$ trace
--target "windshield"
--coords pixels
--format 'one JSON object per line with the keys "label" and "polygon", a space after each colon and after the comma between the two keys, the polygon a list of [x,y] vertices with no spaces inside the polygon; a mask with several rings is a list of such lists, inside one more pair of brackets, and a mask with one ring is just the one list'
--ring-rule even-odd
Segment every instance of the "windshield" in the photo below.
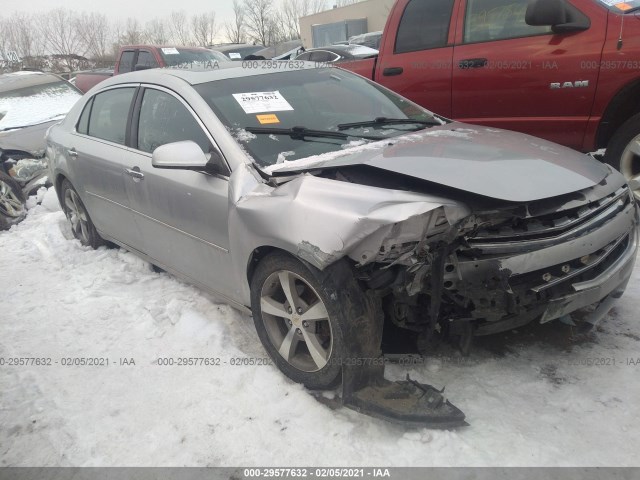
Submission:
{"label": "windshield", "polygon": [[[237,140],[262,168],[275,164],[341,150],[371,141],[361,137],[387,138],[426,128],[425,123],[434,123],[434,114],[366,79],[336,68],[314,68],[229,79],[195,85],[197,90]],[[281,131],[301,127],[322,133],[313,136],[288,134]],[[344,124],[374,121],[383,117],[386,121],[373,125],[356,125],[346,128]],[[322,132],[347,134],[348,138],[329,135],[323,137]],[[419,123],[405,123],[408,118]],[[392,123],[391,119],[399,119],[399,123]]]}
{"label": "windshield", "polygon": [[211,50],[196,50],[177,47],[170,47],[168,48],[161,48],[160,53],[166,65],[170,67],[179,66],[198,66],[198,65],[207,67],[213,65],[217,62],[224,62],[229,60],[225,56]]}
{"label": "windshield", "polygon": [[628,12],[635,11],[640,8],[640,0],[630,0],[626,1],[620,0],[598,0],[604,4],[608,7],[617,12],[625,13]]}
{"label": "windshield", "polygon": [[0,130],[4,130],[38,124],[61,117],[67,113],[81,96],[78,92],[65,81],[60,81],[51,83],[36,85],[17,89],[0,93]]}

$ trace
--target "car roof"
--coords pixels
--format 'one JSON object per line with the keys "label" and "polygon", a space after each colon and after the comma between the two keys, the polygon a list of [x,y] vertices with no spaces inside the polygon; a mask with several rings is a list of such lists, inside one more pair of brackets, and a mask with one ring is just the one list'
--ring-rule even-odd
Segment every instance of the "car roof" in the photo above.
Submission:
{"label": "car roof", "polygon": [[0,75],[0,93],[33,86],[63,81],[64,80],[54,74],[42,72],[28,71],[18,71],[20,72],[9,73]]}
{"label": "car roof", "polygon": [[[100,83],[100,87],[107,87],[119,84],[136,83],[156,83],[161,84],[169,79],[178,78],[191,85],[196,85],[204,83],[232,78],[240,78],[295,71],[302,69],[318,68],[313,62],[298,62],[294,64],[282,63],[282,68],[275,69],[263,68],[243,68],[242,62],[220,62],[208,68],[199,66],[191,68],[159,68],[127,73],[115,76]],[[255,62],[262,62],[260,59]]]}

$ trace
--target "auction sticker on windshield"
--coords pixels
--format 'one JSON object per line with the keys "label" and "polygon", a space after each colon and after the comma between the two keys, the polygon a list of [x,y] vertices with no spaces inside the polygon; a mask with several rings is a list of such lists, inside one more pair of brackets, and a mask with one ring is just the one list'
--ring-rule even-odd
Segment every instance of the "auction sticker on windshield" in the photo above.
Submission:
{"label": "auction sticker on windshield", "polygon": [[167,48],[162,48],[162,52],[166,55],[179,55],[179,51],[176,48],[172,47],[165,47]]}
{"label": "auction sticker on windshield", "polygon": [[272,92],[252,92],[233,94],[233,96],[243,109],[245,113],[249,114],[284,111],[290,111],[295,110],[280,93],[279,91],[274,91]]}
{"label": "auction sticker on windshield", "polygon": [[274,114],[264,114],[262,115],[256,115],[257,118],[260,124],[273,124],[280,123],[280,121],[276,115]]}

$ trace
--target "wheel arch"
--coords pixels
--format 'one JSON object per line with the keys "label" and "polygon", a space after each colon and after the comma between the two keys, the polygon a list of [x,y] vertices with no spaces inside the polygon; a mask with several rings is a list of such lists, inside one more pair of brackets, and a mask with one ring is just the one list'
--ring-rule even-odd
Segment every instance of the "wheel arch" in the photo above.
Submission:
{"label": "wheel arch", "polygon": [[289,255],[296,259],[301,260],[300,258],[291,252],[283,248],[277,247],[270,245],[264,245],[254,249],[249,255],[246,266],[246,280],[250,286],[251,282],[256,269],[261,260],[273,252],[281,252]]}
{"label": "wheel arch", "polygon": [[63,199],[62,197],[61,186],[63,181],[66,180],[70,182],[66,176],[62,173],[58,173],[55,177],[53,184],[60,204],[62,207],[63,203]]}
{"label": "wheel arch", "polygon": [[609,142],[617,130],[630,118],[640,112],[640,78],[626,85],[618,91],[609,103],[599,124],[596,136],[596,145],[597,149],[606,148]]}

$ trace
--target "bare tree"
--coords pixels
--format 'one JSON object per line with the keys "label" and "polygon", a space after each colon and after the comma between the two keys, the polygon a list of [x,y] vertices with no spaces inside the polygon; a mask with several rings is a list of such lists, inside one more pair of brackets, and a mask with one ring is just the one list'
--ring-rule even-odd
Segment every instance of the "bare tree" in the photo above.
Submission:
{"label": "bare tree", "polygon": [[239,0],[233,0],[233,9],[234,17],[233,21],[225,23],[225,33],[228,41],[232,43],[241,43],[245,42],[245,12],[243,6]]}
{"label": "bare tree", "polygon": [[245,19],[246,31],[249,38],[253,41],[266,46],[270,45],[275,35],[275,27],[274,29],[275,20],[273,15],[272,4],[271,0],[244,0]]}
{"label": "bare tree", "polygon": [[124,27],[121,31],[119,37],[119,41],[120,45],[133,45],[140,44],[144,42],[144,33],[142,28],[139,22],[136,18],[128,17],[125,22]]}
{"label": "bare tree", "polygon": [[151,44],[162,45],[170,42],[170,32],[165,20],[159,18],[155,18],[145,23],[144,36],[145,41]]}
{"label": "bare tree", "polygon": [[77,16],[75,20],[76,28],[84,44],[88,56],[93,59],[103,62],[109,59],[109,48],[112,41],[110,25],[106,15],[93,12],[89,13],[84,12]]}
{"label": "bare tree", "polygon": [[57,8],[40,17],[41,27],[46,39],[46,45],[47,49],[50,53],[61,56],[63,65],[70,69],[76,68],[77,64],[73,57],[82,56],[86,53],[86,46],[77,28],[76,15],[70,10],[63,8]]}
{"label": "bare tree", "polygon": [[192,29],[193,35],[196,45],[205,46],[212,45],[218,32],[218,27],[216,23],[216,17],[215,12],[211,11],[211,12],[204,13],[192,16]]}
{"label": "bare tree", "polygon": [[281,6],[279,17],[280,29],[283,35],[288,39],[293,39],[300,38],[299,18],[326,10],[326,0],[283,0]]}
{"label": "bare tree", "polygon": [[172,11],[169,17],[169,25],[172,41],[180,45],[190,45],[192,42],[192,38],[186,14],[184,10],[179,11]]}

